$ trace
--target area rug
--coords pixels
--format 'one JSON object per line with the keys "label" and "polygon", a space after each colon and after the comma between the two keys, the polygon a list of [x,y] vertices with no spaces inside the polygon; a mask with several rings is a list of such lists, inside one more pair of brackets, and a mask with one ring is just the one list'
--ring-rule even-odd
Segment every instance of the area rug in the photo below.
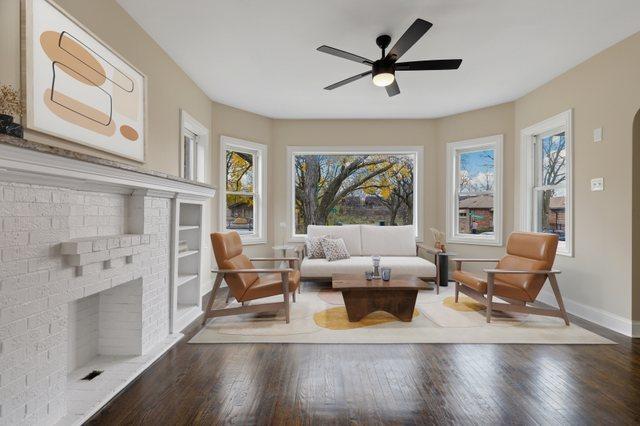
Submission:
{"label": "area rug", "polygon": [[[461,295],[459,303],[455,303],[451,287],[436,295],[431,291],[423,291],[419,293],[412,322],[402,322],[386,312],[374,312],[358,322],[349,323],[341,294],[330,289],[317,291],[304,291],[291,306],[291,320],[289,324],[285,324],[283,312],[262,314],[247,314],[210,319],[205,327],[188,342],[199,344],[232,343],[298,343],[321,344],[384,344],[429,343],[508,344],[615,344],[609,340],[574,324],[567,327],[561,319],[523,314],[503,314],[498,311],[490,324],[486,324],[484,307],[471,299]],[[262,300],[256,303],[280,302],[281,296]]]}

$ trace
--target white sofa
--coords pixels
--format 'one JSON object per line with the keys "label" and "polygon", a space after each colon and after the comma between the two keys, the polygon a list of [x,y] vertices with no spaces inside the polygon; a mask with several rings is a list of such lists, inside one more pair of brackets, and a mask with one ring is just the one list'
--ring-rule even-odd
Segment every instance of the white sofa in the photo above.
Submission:
{"label": "white sofa", "polygon": [[381,255],[381,267],[392,267],[392,274],[408,274],[417,276],[421,278],[435,280],[437,273],[436,264],[418,255],[424,252],[434,254],[434,250],[416,244],[413,226],[391,226],[357,225],[329,226],[309,225],[307,231],[307,236],[312,237],[328,236],[332,238],[343,238],[351,258],[330,262],[325,259],[311,259],[306,256],[306,251],[302,251],[300,270],[302,280],[323,280],[330,279],[333,274],[338,273],[364,274],[364,272],[372,269],[371,255]]}

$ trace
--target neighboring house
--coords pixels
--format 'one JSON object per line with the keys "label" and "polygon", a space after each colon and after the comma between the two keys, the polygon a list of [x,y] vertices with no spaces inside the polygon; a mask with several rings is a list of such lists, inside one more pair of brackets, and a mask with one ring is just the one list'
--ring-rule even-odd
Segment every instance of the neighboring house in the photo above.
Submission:
{"label": "neighboring house", "polygon": [[252,227],[253,205],[245,202],[236,202],[228,205],[226,214],[227,226],[228,229],[249,229]]}
{"label": "neighboring house", "polygon": [[551,231],[560,235],[562,241],[564,236],[565,226],[565,197],[552,197],[549,202],[549,211],[548,223]]}
{"label": "neighboring house", "polygon": [[474,219],[478,224],[478,233],[493,231],[493,195],[474,195],[472,196],[461,196],[459,203],[459,233],[471,233],[472,225]]}

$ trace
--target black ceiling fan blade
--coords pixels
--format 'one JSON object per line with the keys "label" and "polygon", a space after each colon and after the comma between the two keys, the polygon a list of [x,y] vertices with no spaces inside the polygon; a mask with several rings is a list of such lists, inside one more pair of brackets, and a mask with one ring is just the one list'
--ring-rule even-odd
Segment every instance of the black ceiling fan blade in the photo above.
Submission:
{"label": "black ceiling fan blade", "polygon": [[339,57],[367,65],[372,65],[373,61],[355,54],[350,53],[345,51],[328,46],[324,45],[317,48],[318,51]]}
{"label": "black ceiling fan blade", "polygon": [[357,80],[361,78],[371,74],[371,71],[366,71],[368,72],[361,73],[338,82],[324,88],[326,90],[332,90]]}
{"label": "black ceiling fan blade", "polygon": [[386,56],[384,59],[396,61],[418,41],[433,25],[429,22],[421,19],[417,19],[406,31],[396,43]]}
{"label": "black ceiling fan blade", "polygon": [[444,59],[442,60],[427,60],[399,63],[395,63],[396,71],[413,71],[436,70],[449,70],[458,69],[462,63],[462,59]]}
{"label": "black ceiling fan blade", "polygon": [[390,97],[394,96],[400,93],[400,90],[396,80],[394,79],[393,83],[385,87],[388,95]]}

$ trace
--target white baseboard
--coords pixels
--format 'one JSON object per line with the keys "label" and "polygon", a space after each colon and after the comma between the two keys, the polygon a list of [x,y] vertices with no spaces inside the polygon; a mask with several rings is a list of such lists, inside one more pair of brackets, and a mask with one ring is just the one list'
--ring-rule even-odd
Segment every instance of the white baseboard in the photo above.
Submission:
{"label": "white baseboard", "polygon": [[[598,308],[595,308],[563,297],[563,301],[566,309],[569,313],[614,331],[630,337],[640,337],[640,321],[634,321]],[[550,305],[556,307],[557,305],[555,297],[551,290],[546,289],[541,291],[537,299],[542,302]]]}

